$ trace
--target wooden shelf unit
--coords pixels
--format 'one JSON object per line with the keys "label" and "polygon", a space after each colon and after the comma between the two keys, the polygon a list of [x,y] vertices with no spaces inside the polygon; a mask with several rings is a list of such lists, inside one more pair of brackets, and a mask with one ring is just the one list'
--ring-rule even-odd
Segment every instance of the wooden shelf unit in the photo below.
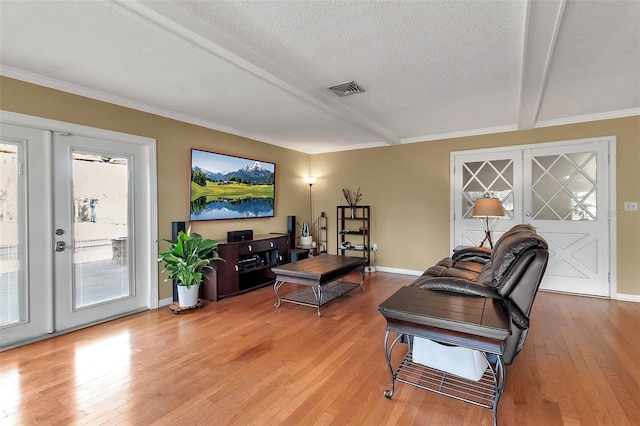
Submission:
{"label": "wooden shelf unit", "polygon": [[[366,266],[370,265],[370,251],[371,247],[370,240],[370,206],[358,206],[354,207],[346,206],[337,206],[337,253],[340,255],[356,257],[356,256],[365,258]],[[348,242],[352,245],[348,248],[344,248],[344,244]]]}
{"label": "wooden shelf unit", "polygon": [[321,215],[317,220],[317,242],[318,254],[326,254],[328,249],[328,218],[323,211]]}

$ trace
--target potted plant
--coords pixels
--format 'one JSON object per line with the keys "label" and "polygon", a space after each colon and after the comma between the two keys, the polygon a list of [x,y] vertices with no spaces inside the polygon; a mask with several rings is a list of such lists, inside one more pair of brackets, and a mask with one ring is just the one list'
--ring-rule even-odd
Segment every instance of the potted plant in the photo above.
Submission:
{"label": "potted plant", "polygon": [[304,247],[308,247],[312,246],[313,240],[309,223],[305,222],[304,221],[301,227],[301,232],[300,245]]}
{"label": "potted plant", "polygon": [[166,263],[163,272],[171,272],[164,281],[176,280],[178,288],[178,302],[181,307],[192,307],[198,303],[199,286],[203,283],[203,272],[207,269],[213,269],[212,262],[220,258],[216,249],[219,242],[209,239],[203,239],[201,235],[194,233],[187,234],[180,230],[176,241],[161,239],[171,245],[158,255],[158,261]]}

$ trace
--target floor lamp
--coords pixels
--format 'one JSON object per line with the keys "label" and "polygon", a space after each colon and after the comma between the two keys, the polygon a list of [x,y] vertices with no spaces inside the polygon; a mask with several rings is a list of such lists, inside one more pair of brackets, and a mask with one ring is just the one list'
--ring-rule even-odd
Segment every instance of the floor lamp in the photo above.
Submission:
{"label": "floor lamp", "polygon": [[309,192],[310,212],[310,226],[313,227],[314,220],[313,215],[313,208],[312,189],[312,185],[317,181],[317,177],[307,177],[303,180],[305,180],[305,182],[309,184]]}
{"label": "floor lamp", "polygon": [[489,218],[495,218],[504,216],[503,206],[498,198],[479,198],[475,200],[472,215],[471,217],[485,219],[482,223],[486,235],[478,247],[484,247],[485,240],[489,242],[490,248],[493,248],[493,244],[489,224]]}

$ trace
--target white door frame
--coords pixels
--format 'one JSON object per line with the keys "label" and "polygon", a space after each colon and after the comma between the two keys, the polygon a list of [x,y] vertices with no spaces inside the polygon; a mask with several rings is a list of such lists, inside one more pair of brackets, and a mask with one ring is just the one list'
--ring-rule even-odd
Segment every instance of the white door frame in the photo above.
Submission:
{"label": "white door frame", "polygon": [[[0,122],[52,131],[65,132],[96,138],[106,139],[145,147],[145,156],[144,160],[150,173],[146,190],[148,197],[147,201],[149,206],[148,219],[147,225],[143,231],[148,237],[147,244],[139,244],[146,248],[142,261],[136,263],[136,268],[144,268],[144,274],[148,276],[147,305],[148,309],[156,309],[158,305],[158,267],[157,256],[158,250],[156,242],[158,238],[157,211],[157,175],[156,140],[152,138],[134,135],[86,126],[18,113],[0,110]],[[44,218],[46,223],[42,225],[46,232],[43,238],[43,243],[53,248],[54,227],[51,215]]]}
{"label": "white door frame", "polygon": [[608,190],[609,212],[608,219],[609,245],[608,249],[610,274],[609,281],[609,297],[613,299],[618,299],[617,288],[617,232],[617,215],[611,209],[616,207],[616,190],[617,186],[616,177],[616,136],[603,136],[592,138],[565,140],[532,144],[518,145],[481,149],[458,151],[452,151],[450,154],[450,248],[452,251],[456,244],[456,239],[454,226],[455,216],[455,182],[453,174],[456,155],[466,155],[496,153],[504,151],[520,150],[555,147],[560,143],[589,143],[606,141],[608,144],[608,151],[609,159],[608,172],[609,186]]}

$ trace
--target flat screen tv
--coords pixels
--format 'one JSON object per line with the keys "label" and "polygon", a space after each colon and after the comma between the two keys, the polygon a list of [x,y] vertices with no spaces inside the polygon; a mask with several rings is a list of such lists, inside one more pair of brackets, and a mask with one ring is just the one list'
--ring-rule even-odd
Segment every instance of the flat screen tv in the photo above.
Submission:
{"label": "flat screen tv", "polygon": [[268,162],[235,156],[192,149],[191,154],[190,205],[190,221],[274,217],[275,188],[275,164]]}

